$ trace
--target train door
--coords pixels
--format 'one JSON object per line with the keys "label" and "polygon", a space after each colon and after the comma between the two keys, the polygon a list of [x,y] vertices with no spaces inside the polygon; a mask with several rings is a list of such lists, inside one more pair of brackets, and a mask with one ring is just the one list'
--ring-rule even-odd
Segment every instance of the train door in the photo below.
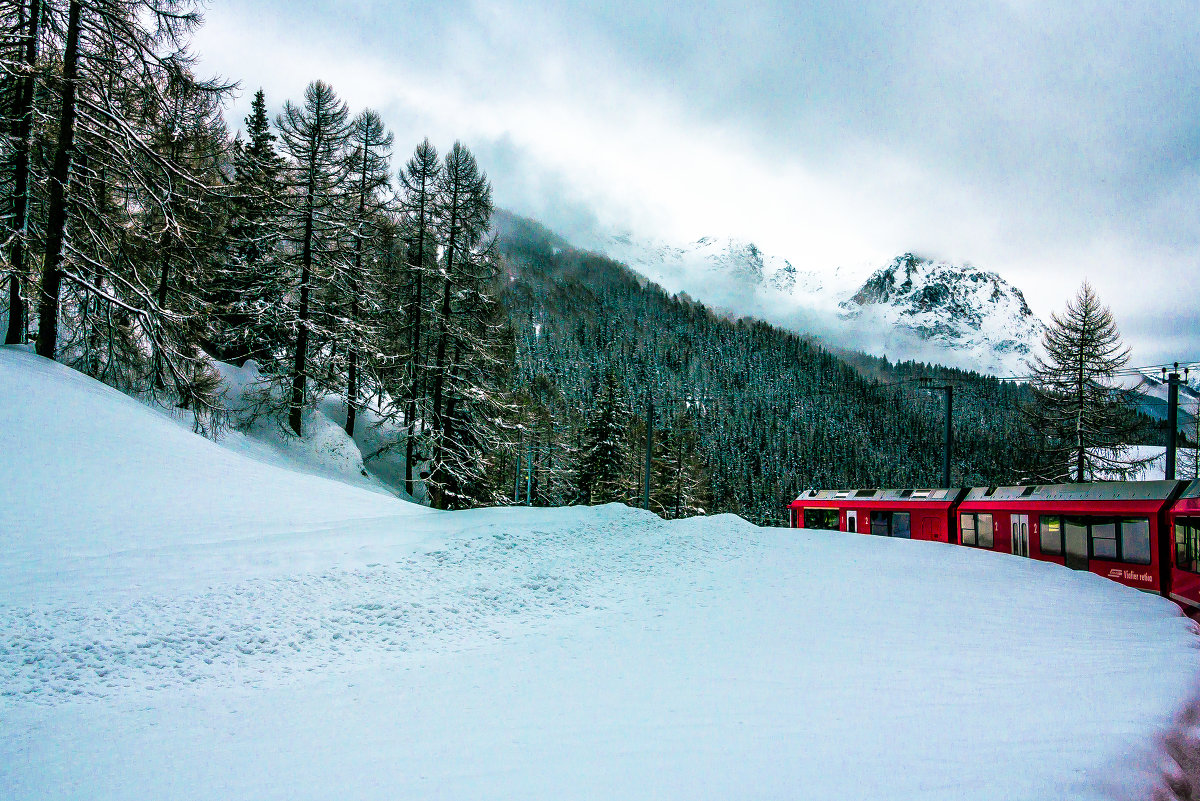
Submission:
{"label": "train door", "polygon": [[1064,548],[1064,562],[1066,567],[1077,570],[1088,570],[1089,566],[1088,533],[1088,527],[1085,519],[1063,517]]}
{"label": "train door", "polygon": [[847,511],[847,524],[846,531],[850,533],[857,533],[857,515],[856,511]]}
{"label": "train door", "polygon": [[1011,535],[1011,552],[1015,555],[1028,557],[1029,553],[1029,526],[1028,515],[1010,515]]}

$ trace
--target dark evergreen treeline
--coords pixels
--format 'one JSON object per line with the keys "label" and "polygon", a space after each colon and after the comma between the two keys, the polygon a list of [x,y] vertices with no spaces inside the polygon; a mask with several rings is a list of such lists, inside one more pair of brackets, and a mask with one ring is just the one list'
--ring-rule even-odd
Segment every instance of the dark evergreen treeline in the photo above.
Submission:
{"label": "dark evergreen treeline", "polygon": [[[929,486],[940,485],[943,435],[942,397],[921,391],[920,378],[956,384],[954,482],[973,485],[1013,483],[1029,472],[1033,450],[1019,409],[1027,389],[973,373],[913,363],[894,364],[861,354],[847,361],[805,338],[754,320],[731,321],[686,298],[669,295],[617,263],[573,248],[533,223],[500,212],[498,244],[510,272],[500,294],[517,327],[518,385],[536,388],[538,414],[555,421],[535,435],[534,464],[540,475],[545,454],[595,448],[600,420],[618,417],[607,429],[609,460],[626,468],[601,499],[640,500],[642,491],[647,396],[654,404],[653,508],[671,515],[676,508],[730,511],[761,522],[780,521],[784,504],[808,487]],[[565,499],[552,493],[547,503]]]}

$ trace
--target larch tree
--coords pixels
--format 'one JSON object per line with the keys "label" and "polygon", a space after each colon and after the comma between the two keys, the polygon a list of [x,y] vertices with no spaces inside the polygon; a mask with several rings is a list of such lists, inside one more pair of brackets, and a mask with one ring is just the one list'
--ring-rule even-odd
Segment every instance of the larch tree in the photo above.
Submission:
{"label": "larch tree", "polygon": [[[180,198],[210,196],[209,176],[197,167],[194,133],[204,129],[207,150],[224,146],[216,101],[230,86],[194,77],[187,42],[200,20],[197,3],[184,0],[42,0],[49,45],[61,59],[61,70],[45,83],[55,105],[46,126],[53,150],[44,204],[44,240],[38,296],[37,353],[61,359],[121,388],[136,392],[167,389],[184,404],[213,409],[213,378],[194,349],[193,304],[168,308],[163,295],[161,245],[164,231],[172,239],[173,259],[183,255],[194,261],[205,247],[199,239],[193,204]],[[184,145],[177,159],[173,142],[161,136],[166,129]]]}
{"label": "larch tree", "polygon": [[397,387],[404,400],[404,423],[406,431],[405,490],[411,497],[414,491],[414,465],[427,421],[426,341],[421,337],[431,315],[428,309],[437,269],[437,229],[436,224],[437,192],[441,174],[441,164],[436,150],[426,137],[416,148],[413,155],[399,172],[401,215],[403,225],[405,259],[404,280],[395,282],[397,304],[403,305],[404,313],[396,342],[397,350],[404,355],[402,384]]}
{"label": "larch tree", "polygon": [[390,183],[389,164],[392,135],[386,131],[379,114],[369,109],[360,113],[352,122],[349,133],[346,170],[351,204],[349,233],[353,252],[353,263],[346,277],[347,313],[344,326],[347,382],[346,387],[347,414],[345,428],[348,435],[353,436],[360,389],[360,359],[364,350],[374,350],[376,323],[364,320],[364,310],[369,310],[373,316],[377,308],[375,271],[371,264],[373,244],[377,242],[381,226],[385,219],[387,199],[383,196]]}
{"label": "larch tree", "polygon": [[339,213],[346,187],[347,164],[344,154],[350,133],[347,106],[326,82],[316,81],[306,87],[304,106],[287,103],[277,121],[282,147],[291,160],[290,169],[291,193],[286,214],[295,270],[298,274],[295,300],[287,325],[292,334],[288,426],[299,437],[302,433],[302,415],[308,403],[309,356],[310,340],[316,331],[313,309],[314,291],[328,285],[340,273],[344,273],[343,255],[338,245],[346,224]]}
{"label": "larch tree", "polygon": [[6,186],[4,215],[6,222],[6,249],[9,263],[8,280],[8,322],[5,339],[6,345],[25,342],[26,306],[24,288],[29,279],[29,238],[34,131],[35,95],[41,59],[43,0],[20,0],[16,20],[11,20],[12,28],[5,31],[3,60],[0,65],[4,78],[5,119],[6,123],[3,174]]}
{"label": "larch tree", "polygon": [[1129,445],[1140,429],[1134,410],[1136,401],[1133,391],[1119,385],[1119,374],[1129,361],[1130,351],[1122,343],[1116,322],[1109,308],[1103,305],[1086,280],[1062,314],[1053,314],[1043,341],[1044,356],[1038,356],[1031,385],[1034,396],[1028,408],[1029,419],[1042,444],[1037,479],[1049,482],[1063,481],[1082,482],[1107,478],[1122,479],[1140,472],[1152,460],[1132,456]]}
{"label": "larch tree", "polygon": [[489,235],[492,208],[490,184],[468,148],[457,141],[446,155],[437,182],[434,222],[439,256],[431,324],[433,329],[432,360],[427,369],[432,386],[429,405],[430,427],[430,464],[426,484],[432,503],[440,508],[453,508],[498,499],[494,457],[504,441],[500,433],[512,416],[505,397],[507,374],[513,362],[513,335],[505,313],[489,292],[499,268]]}

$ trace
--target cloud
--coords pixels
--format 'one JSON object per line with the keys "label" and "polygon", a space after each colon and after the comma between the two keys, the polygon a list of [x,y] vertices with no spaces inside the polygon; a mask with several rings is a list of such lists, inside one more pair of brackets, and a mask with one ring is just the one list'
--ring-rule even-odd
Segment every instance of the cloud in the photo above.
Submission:
{"label": "cloud", "polygon": [[[1200,142],[1200,20],[1188,2],[1102,3],[975,2],[946,4],[808,2],[772,4],[621,2],[576,5],[498,2],[312,4],[303,16],[279,0],[214,6],[198,42],[205,64],[254,88],[261,83],[276,107],[317,76],[330,82],[354,107],[375,106],[396,132],[399,155],[426,134],[443,148],[458,137],[476,150],[494,180],[497,201],[565,233],[613,225],[665,238],[723,234],[746,237],[802,266],[816,268],[882,262],[901,251],[914,250],[996,269],[1023,289],[1040,315],[1060,307],[1086,275],[1123,320],[1139,354],[1160,353],[1169,341],[1151,325],[1166,298],[1193,298],[1200,245],[1200,172],[1195,155]],[[1171,331],[1170,346],[1200,357],[1200,335]]]}

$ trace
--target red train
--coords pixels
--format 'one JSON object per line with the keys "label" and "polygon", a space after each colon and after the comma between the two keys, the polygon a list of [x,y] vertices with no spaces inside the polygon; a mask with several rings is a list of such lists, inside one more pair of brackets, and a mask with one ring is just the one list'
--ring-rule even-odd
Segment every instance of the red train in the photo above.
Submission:
{"label": "red train", "polygon": [[1079,484],[973,488],[820,490],[807,492],[788,505],[790,526],[948,542],[1053,562],[1075,569],[1091,571],[1124,584],[1171,598],[1191,615],[1200,617],[1200,482],[1192,481],[1103,482]]}

